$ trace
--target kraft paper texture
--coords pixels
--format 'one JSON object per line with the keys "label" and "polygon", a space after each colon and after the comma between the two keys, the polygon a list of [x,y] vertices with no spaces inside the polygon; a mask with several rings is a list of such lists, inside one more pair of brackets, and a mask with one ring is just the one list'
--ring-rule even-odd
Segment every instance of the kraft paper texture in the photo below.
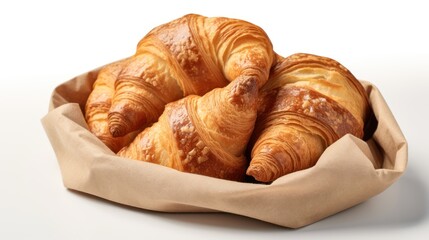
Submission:
{"label": "kraft paper texture", "polygon": [[269,184],[245,183],[223,180],[179,171],[150,163],[122,158],[115,155],[104,144],[88,131],[83,114],[84,105],[100,68],[94,70],[76,77],[62,84],[55,89],[52,95],[48,114],[42,119],[42,123],[58,160],[65,187],[93,195],[118,203],[144,209],[166,212],[226,212],[246,216],[290,228],[297,228],[310,224],[360,203],[382,192],[397,180],[403,174],[407,164],[407,142],[379,90],[369,82],[362,82],[368,95],[375,119],[372,124],[375,131],[370,139],[363,141],[348,134],[327,148],[314,167],[284,176]]}

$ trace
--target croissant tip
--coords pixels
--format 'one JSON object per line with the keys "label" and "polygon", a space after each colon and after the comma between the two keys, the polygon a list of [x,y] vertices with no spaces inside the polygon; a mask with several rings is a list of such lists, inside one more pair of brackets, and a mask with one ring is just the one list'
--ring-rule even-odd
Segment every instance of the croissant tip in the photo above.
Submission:
{"label": "croissant tip", "polygon": [[268,169],[265,168],[264,165],[260,164],[251,164],[248,168],[246,172],[246,173],[248,176],[252,176],[254,178],[258,181],[267,183],[273,181],[272,177]]}
{"label": "croissant tip", "polygon": [[124,130],[121,126],[118,125],[114,125],[109,128],[110,132],[113,137],[121,137],[125,135]]}
{"label": "croissant tip", "polygon": [[231,104],[236,105],[251,105],[255,103],[256,103],[258,90],[257,81],[255,77],[242,77],[244,78],[237,79],[233,82],[232,83],[232,87],[230,91],[230,96],[229,100]]}

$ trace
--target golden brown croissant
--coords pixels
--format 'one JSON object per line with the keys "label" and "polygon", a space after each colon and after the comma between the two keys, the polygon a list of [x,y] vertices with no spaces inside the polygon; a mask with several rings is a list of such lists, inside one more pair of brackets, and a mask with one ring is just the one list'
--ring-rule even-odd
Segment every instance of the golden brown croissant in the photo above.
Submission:
{"label": "golden brown croissant", "polygon": [[93,85],[93,89],[88,98],[85,107],[85,116],[89,130],[101,140],[108,147],[115,153],[123,147],[131,142],[137,133],[133,132],[121,137],[114,138],[110,133],[108,126],[108,115],[111,105],[112,98],[114,94],[114,84],[116,79],[124,64],[125,60],[121,61],[115,62],[105,66],[99,72],[96,80]]}
{"label": "golden brown croissant", "polygon": [[254,76],[260,88],[267,81],[270,69],[275,58],[269,38],[261,28],[245,21],[221,17],[213,18],[208,18],[198,15],[190,14],[155,28],[146,35],[138,44],[136,53],[125,64],[115,84],[115,93],[109,115],[109,128],[113,136],[122,136],[143,126],[156,121],[162,112],[166,103],[174,101],[191,94],[202,95],[214,88],[223,87],[240,76]]}
{"label": "golden brown croissant", "polygon": [[119,156],[155,163],[182,171],[210,176],[225,179],[242,181],[244,177],[246,168],[248,163],[244,154],[248,142],[252,133],[257,113],[256,105],[258,89],[256,77],[240,77],[224,88],[217,88],[207,93],[203,96],[190,95],[178,101],[167,104],[165,109],[158,121],[141,132],[130,145],[117,152]]}
{"label": "golden brown croissant", "polygon": [[280,58],[271,73],[270,79],[261,90],[257,121],[253,138],[254,143],[251,155],[251,163],[247,170],[247,174],[262,182],[270,182],[286,174],[313,166],[326,148],[335,141],[346,134],[352,134],[360,138],[363,138],[363,131],[368,109],[368,101],[362,85],[356,79],[344,66],[332,59],[308,54],[295,54],[284,59]]}

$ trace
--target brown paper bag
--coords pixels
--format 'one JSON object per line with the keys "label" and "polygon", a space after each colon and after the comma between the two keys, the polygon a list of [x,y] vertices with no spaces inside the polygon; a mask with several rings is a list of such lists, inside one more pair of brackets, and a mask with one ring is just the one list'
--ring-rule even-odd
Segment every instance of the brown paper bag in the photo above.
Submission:
{"label": "brown paper bag", "polygon": [[365,142],[348,134],[336,142],[325,151],[314,167],[284,176],[269,184],[244,183],[224,180],[183,172],[150,163],[126,159],[117,156],[87,130],[87,126],[82,112],[83,108],[99,69],[96,69],[65,82],[54,90],[50,104],[50,112],[41,120],[52,145],[59,163],[65,187],[90,194],[122,204],[145,209],[167,212],[204,212],[221,211],[246,216],[290,228],[298,228],[312,223],[362,202],[382,192],[399,178],[406,168],[407,160],[407,143],[401,131],[381,94],[371,83],[363,82],[378,123],[376,130],[370,139]]}

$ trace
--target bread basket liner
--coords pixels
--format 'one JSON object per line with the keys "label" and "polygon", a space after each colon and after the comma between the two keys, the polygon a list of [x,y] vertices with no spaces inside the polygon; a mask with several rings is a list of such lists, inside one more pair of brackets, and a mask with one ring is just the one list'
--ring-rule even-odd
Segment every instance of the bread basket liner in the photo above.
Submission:
{"label": "bread basket liner", "polygon": [[408,153],[406,140],[389,108],[378,89],[371,83],[362,81],[378,124],[373,136],[365,142],[350,135],[346,135],[327,148],[314,167],[283,176],[270,184],[246,183],[230,181],[194,174],[180,172],[176,170],[150,163],[122,158],[117,156],[112,152],[88,130],[82,111],[100,67],[74,78],[56,87],[51,96],[48,114],[42,118],[42,124],[50,141],[57,158],[65,187],[71,189],[97,196],[118,203],[143,209],[166,212],[226,212],[253,218],[290,228],[297,228],[305,226],[358,204],[382,192],[398,179],[406,169]]}

